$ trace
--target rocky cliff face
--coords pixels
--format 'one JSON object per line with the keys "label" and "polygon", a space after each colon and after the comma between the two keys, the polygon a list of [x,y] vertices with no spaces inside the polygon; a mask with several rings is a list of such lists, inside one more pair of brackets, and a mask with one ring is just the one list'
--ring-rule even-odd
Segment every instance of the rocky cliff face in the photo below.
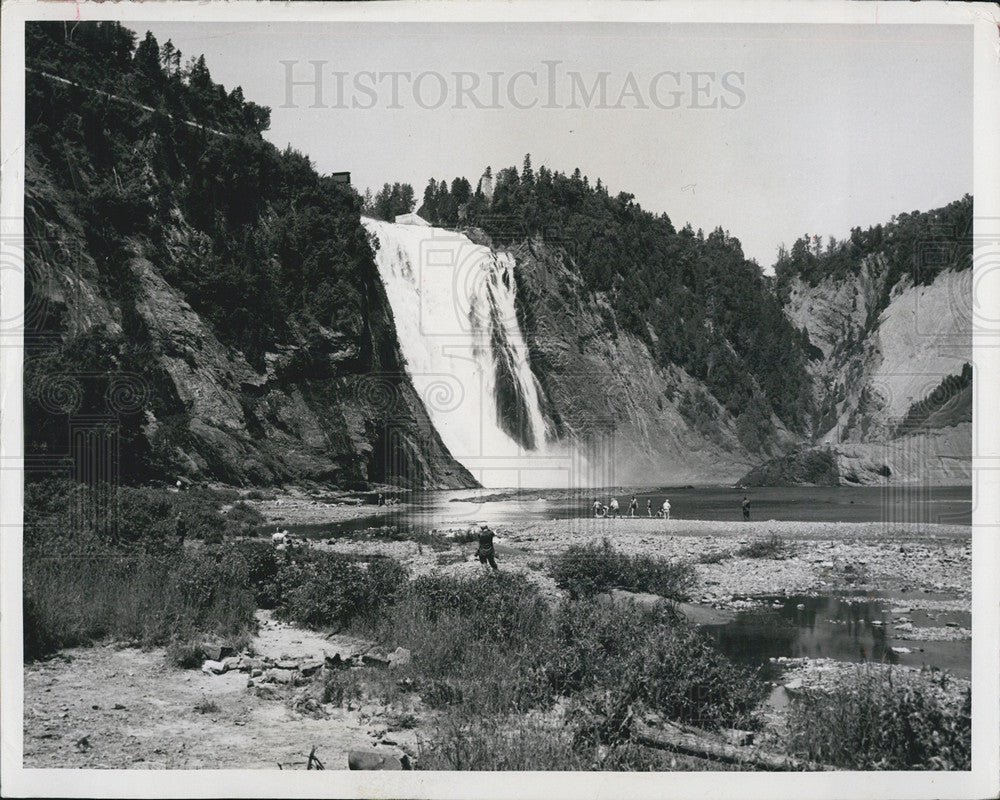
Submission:
{"label": "rocky cliff face", "polygon": [[576,272],[565,265],[565,254],[534,239],[514,247],[520,323],[529,346],[532,368],[542,387],[543,407],[550,427],[558,438],[582,441],[589,485],[631,484],[635,485],[730,482],[761,458],[748,452],[737,437],[735,420],[704,389],[703,385],[677,366],[659,367],[645,343],[619,329],[612,308],[601,295],[587,295]]}
{"label": "rocky cliff face", "polygon": [[[140,427],[144,443],[164,467],[192,478],[212,478],[236,484],[267,484],[310,480],[357,488],[373,482],[428,488],[470,487],[477,483],[448,453],[404,371],[393,322],[381,285],[376,278],[368,283],[368,324],[362,344],[346,344],[324,329],[298,330],[293,324],[291,341],[265,354],[263,368],[254,368],[240,350],[223,345],[211,328],[163,276],[162,253],[150,253],[142,241],[131,242],[121,285],[108,285],[93,262],[81,224],[59,200],[43,168],[29,160],[26,183],[26,213],[31,228],[28,260],[30,301],[45,313],[28,322],[36,337],[58,337],[64,344],[89,333],[142,345],[146,361],[138,390],[147,401]],[[170,257],[180,258],[189,245],[189,229],[178,216]]]}
{"label": "rocky cliff face", "polygon": [[888,304],[884,306],[886,266],[883,258],[867,258],[858,276],[840,280],[827,279],[814,286],[795,278],[790,282],[786,313],[796,326],[807,330],[811,343],[823,353],[811,365],[815,394],[821,413],[815,428],[816,447],[763,465],[743,478],[750,484],[782,483],[867,484],[885,482],[944,484],[967,483],[971,478],[971,373],[966,366],[972,362],[971,270],[943,270],[930,285],[915,286],[908,275],[890,288]]}

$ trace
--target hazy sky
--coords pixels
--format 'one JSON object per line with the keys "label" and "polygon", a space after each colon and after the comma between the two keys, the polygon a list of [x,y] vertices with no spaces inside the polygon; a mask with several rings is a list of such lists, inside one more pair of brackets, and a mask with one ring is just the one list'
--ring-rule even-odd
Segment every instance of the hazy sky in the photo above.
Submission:
{"label": "hazy sky", "polygon": [[[323,172],[349,170],[358,189],[398,180],[412,183],[420,197],[428,178],[478,177],[485,166],[519,165],[527,152],[535,165],[602,178],[612,192],[629,191],[648,210],[667,213],[678,228],[686,222],[709,230],[719,224],[741,240],[747,255],[770,267],[778,246],[806,233],[845,237],[852,226],[886,221],[895,213],[939,206],[972,191],[972,40],[970,27],[910,26],[487,24],[392,24],[124,23],[141,34],[150,29],[162,45],[169,37],[187,56],[203,53],[214,79],[229,88],[241,85],[247,98],[273,109],[268,140],[304,151]],[[293,60],[292,77],[300,82],[314,79],[313,61],[321,61],[323,107],[314,109],[315,91],[311,85],[292,87],[294,108],[286,108],[286,64]]]}

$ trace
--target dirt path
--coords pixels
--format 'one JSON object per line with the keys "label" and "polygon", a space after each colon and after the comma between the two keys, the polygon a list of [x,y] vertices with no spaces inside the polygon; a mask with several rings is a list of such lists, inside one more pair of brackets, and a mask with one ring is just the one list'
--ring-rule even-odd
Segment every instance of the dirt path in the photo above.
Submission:
{"label": "dirt path", "polygon": [[[390,752],[396,748],[385,746],[385,739],[412,751],[423,732],[418,728],[391,733],[391,715],[414,710],[371,702],[348,703],[345,709],[326,703],[319,718],[293,710],[292,700],[303,688],[276,687],[264,698],[248,687],[248,674],[232,671],[218,676],[169,666],[163,649],[147,650],[101,646],[66,650],[53,660],[24,666],[24,763],[26,767],[150,768],[224,768],[303,769],[311,747],[329,769],[346,769],[348,749],[374,746]],[[271,621],[267,612],[260,612],[261,631],[254,648],[259,656],[303,658],[352,649],[363,643],[350,637],[325,638],[315,633]]]}

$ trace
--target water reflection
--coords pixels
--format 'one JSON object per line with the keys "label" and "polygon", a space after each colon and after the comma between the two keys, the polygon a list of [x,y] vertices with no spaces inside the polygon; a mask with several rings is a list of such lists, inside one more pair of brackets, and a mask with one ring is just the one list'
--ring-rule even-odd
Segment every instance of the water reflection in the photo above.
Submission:
{"label": "water reflection", "polygon": [[[953,642],[904,642],[891,640],[891,602],[884,598],[867,601],[848,600],[831,596],[757,597],[763,608],[739,612],[735,620],[729,623],[703,626],[702,630],[731,658],[740,663],[769,666],[769,659],[780,657],[828,658],[851,662],[902,663],[914,666],[928,665],[950,670],[961,677],[969,676],[971,648],[968,640]],[[952,612],[944,616],[968,624],[968,614]],[[910,653],[895,652],[893,646],[908,648]]]}

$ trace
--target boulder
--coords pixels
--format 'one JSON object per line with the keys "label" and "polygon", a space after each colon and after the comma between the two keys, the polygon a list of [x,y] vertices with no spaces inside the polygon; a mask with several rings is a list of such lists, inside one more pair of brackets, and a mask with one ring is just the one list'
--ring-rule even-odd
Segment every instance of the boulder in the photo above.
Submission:
{"label": "boulder", "polygon": [[202,672],[209,674],[222,674],[226,672],[227,668],[224,662],[208,659],[202,665]]}
{"label": "boulder", "polygon": [[299,671],[304,676],[310,676],[314,674],[323,667],[325,662],[323,660],[315,659],[310,659],[299,664]]}
{"label": "boulder", "polygon": [[295,677],[295,671],[291,670],[276,668],[266,670],[263,677],[265,681],[273,683],[286,684],[293,684]]}
{"label": "boulder", "polygon": [[221,661],[226,658],[235,654],[234,648],[224,645],[209,643],[203,643],[198,646],[206,659],[214,661]]}
{"label": "boulder", "polygon": [[389,657],[381,653],[375,652],[370,652],[362,655],[362,663],[366,666],[389,667],[391,663]]}
{"label": "boulder", "polygon": [[407,770],[412,769],[407,755],[402,753],[384,753],[373,750],[364,750],[358,749],[349,751],[348,760],[348,770]]}
{"label": "boulder", "polygon": [[400,667],[409,665],[412,659],[411,652],[408,648],[398,647],[388,657],[389,662],[391,667]]}
{"label": "boulder", "polygon": [[299,666],[299,662],[293,659],[284,658],[276,662],[276,667],[285,670],[296,670]]}

